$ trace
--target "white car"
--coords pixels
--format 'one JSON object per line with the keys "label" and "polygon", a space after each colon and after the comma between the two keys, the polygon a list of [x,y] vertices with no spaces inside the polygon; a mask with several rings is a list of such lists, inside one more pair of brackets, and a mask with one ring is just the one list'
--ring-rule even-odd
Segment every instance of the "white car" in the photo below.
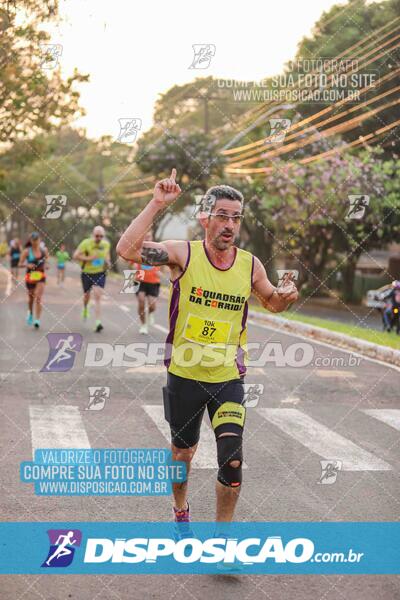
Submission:
{"label": "white car", "polygon": [[376,290],[371,290],[367,291],[367,295],[366,304],[368,307],[380,309],[384,309],[386,306],[386,299],[392,290],[393,289],[391,284],[383,286]]}

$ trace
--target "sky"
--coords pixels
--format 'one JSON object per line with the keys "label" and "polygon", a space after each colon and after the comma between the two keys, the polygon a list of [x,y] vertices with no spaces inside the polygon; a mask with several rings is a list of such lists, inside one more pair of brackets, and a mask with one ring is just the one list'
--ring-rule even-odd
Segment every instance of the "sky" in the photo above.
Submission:
{"label": "sky", "polygon": [[[75,66],[81,73],[90,74],[90,82],[78,86],[81,96],[80,103],[88,114],[74,124],[85,128],[89,137],[97,138],[103,135],[119,136],[119,118],[138,118],[142,120],[142,132],[151,127],[154,104],[160,93],[164,93],[175,84],[187,83],[199,76],[255,81],[282,71],[283,64],[294,57],[298,43],[304,35],[309,35],[314,24],[325,10],[338,3],[333,0],[307,0],[303,3],[292,0],[205,0],[199,2],[140,0],[60,0],[61,23],[45,26],[51,35],[51,43],[61,44],[63,48],[60,63],[63,75],[70,76]],[[207,70],[189,70],[193,58],[192,44],[215,44],[216,51]]]}

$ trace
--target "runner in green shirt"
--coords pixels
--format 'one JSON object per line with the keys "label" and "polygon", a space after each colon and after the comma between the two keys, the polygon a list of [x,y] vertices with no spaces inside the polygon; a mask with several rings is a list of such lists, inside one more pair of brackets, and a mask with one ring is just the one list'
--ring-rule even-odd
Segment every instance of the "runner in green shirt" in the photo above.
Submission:
{"label": "runner in green shirt", "polygon": [[106,280],[106,271],[110,264],[110,244],[105,238],[105,232],[103,226],[95,226],[92,237],[85,239],[80,243],[73,256],[73,258],[81,263],[82,269],[81,277],[83,288],[83,302],[84,304],[82,316],[85,321],[88,317],[88,306],[92,287],[95,301],[95,310],[96,322],[95,331],[100,332],[103,328],[101,321],[101,299]]}
{"label": "runner in green shirt", "polygon": [[70,255],[65,249],[65,244],[61,243],[59,249],[56,253],[57,267],[57,285],[63,285],[65,277],[65,266],[67,261],[70,260]]}

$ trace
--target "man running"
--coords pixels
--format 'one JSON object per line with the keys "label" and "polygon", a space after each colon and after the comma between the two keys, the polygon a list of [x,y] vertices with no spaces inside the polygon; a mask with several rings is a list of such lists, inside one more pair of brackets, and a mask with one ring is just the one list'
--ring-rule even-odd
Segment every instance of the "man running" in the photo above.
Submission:
{"label": "man running", "polygon": [[66,261],[70,260],[70,254],[66,251],[64,243],[61,243],[59,249],[56,253],[57,267],[57,285],[63,285],[65,278]]}
{"label": "man running", "polygon": [[[166,346],[167,385],[163,390],[165,415],[171,430],[173,459],[187,463],[187,474],[198,444],[202,419],[206,406],[215,433],[219,468],[216,486],[216,522],[228,522],[232,520],[242,481],[242,439],[245,417],[243,377],[245,373],[246,320],[250,294],[254,293],[263,307],[273,312],[283,311],[298,298],[298,291],[289,276],[280,288],[275,288],[268,279],[264,266],[258,258],[234,245],[243,215],[243,196],[238,190],[226,185],[214,186],[207,191],[203,202],[207,210],[198,217],[206,235],[203,241],[166,241],[159,243],[144,241],[145,233],[165,209],[175,201],[181,192],[174,168],[169,178],[158,182],[155,187],[153,198],[145,208],[132,222],[122,236],[117,246],[117,252],[123,258],[151,265],[168,265],[171,272],[169,319],[170,328]],[[184,523],[190,521],[186,482],[173,485],[175,522]],[[190,358],[196,355],[202,358],[194,363]]]}
{"label": "man running", "polygon": [[85,321],[89,317],[88,306],[92,288],[95,302],[95,316],[96,320],[95,327],[95,332],[100,332],[103,328],[101,321],[101,300],[106,281],[106,271],[110,264],[110,245],[109,241],[105,239],[105,229],[101,226],[95,226],[92,237],[85,239],[80,243],[73,256],[74,259],[81,262],[82,268],[81,278],[84,293],[83,298],[83,305],[82,317]]}
{"label": "man running", "polygon": [[49,257],[47,248],[42,246],[39,234],[36,232],[32,232],[26,247],[23,251],[20,258],[19,266],[26,268],[25,282],[28,294],[28,312],[26,320],[28,325],[33,325],[37,330],[40,326],[40,318],[42,310],[42,300],[46,278],[45,272],[46,268],[46,262]]}
{"label": "man running", "polygon": [[[154,325],[155,320],[154,316],[157,303],[157,299],[159,295],[160,283],[160,267],[134,263],[132,268],[143,271],[143,277],[140,281],[139,287],[137,291],[138,311],[139,317],[141,324],[139,331],[140,334],[148,334],[148,325]],[[148,231],[145,236],[144,241],[152,241],[153,237],[151,231]],[[146,311],[146,301],[147,303],[147,314]]]}

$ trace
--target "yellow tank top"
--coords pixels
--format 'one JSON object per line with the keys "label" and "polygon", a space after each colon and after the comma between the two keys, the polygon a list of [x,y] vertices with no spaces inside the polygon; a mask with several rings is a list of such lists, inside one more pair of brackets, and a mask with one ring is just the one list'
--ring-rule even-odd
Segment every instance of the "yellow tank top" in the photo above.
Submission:
{"label": "yellow tank top", "polygon": [[247,327],[248,299],[251,293],[253,266],[253,256],[248,252],[238,248],[232,266],[228,269],[222,270],[213,265],[208,255],[203,241],[188,242],[188,257],[184,273],[170,285],[169,312],[169,332],[166,342],[165,363],[169,372],[184,378],[213,383],[222,382],[241,377],[245,374],[247,354],[244,347],[247,343]]}

